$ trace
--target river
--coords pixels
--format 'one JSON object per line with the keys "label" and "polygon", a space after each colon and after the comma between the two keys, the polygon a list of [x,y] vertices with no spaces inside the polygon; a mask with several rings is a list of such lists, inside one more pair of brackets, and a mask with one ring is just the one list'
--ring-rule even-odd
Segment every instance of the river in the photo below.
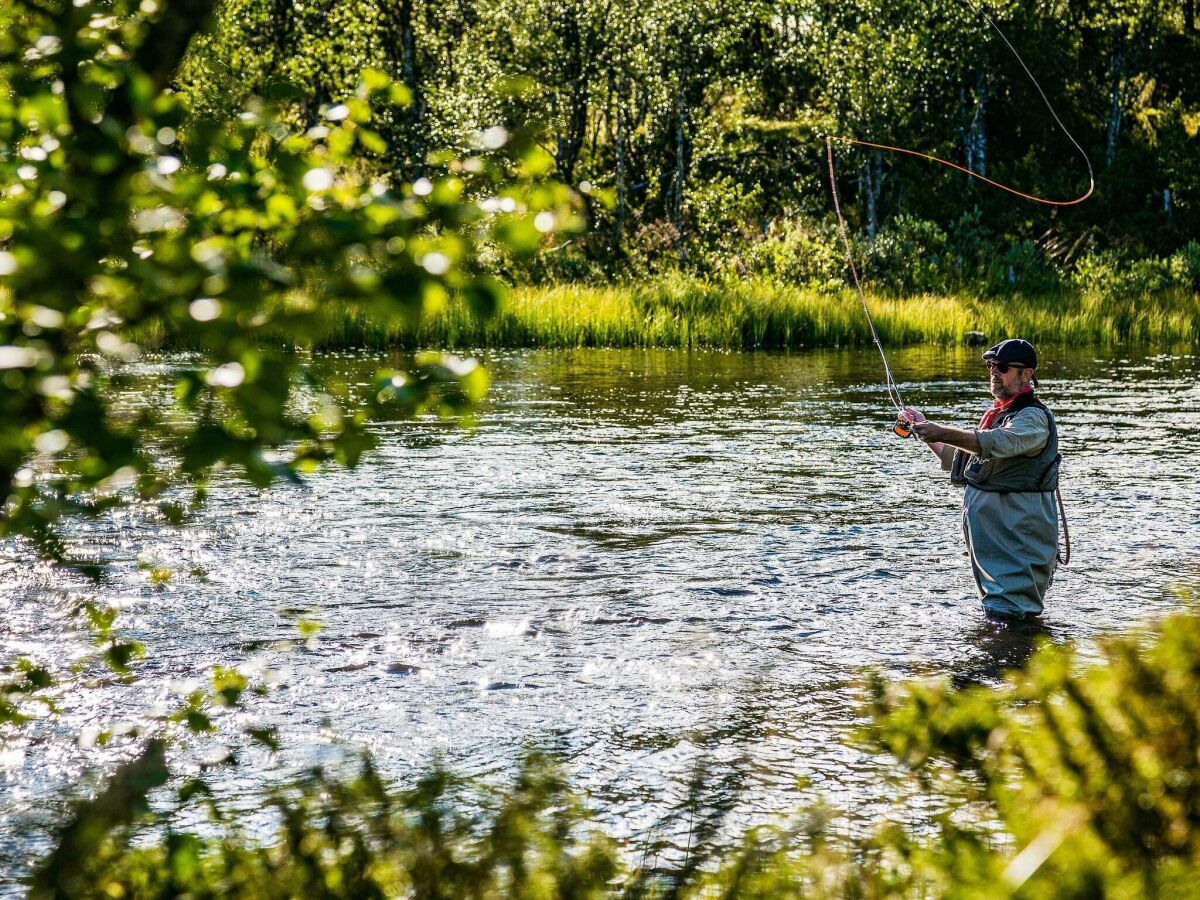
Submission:
{"label": "river", "polygon": [[[983,621],[961,541],[958,496],[923,445],[894,438],[877,355],[870,351],[816,351],[793,354],[583,350],[501,352],[486,356],[495,384],[474,429],[434,421],[381,423],[378,446],[355,471],[337,470],[260,493],[231,478],[217,481],[210,504],[182,529],[152,526],[133,511],[72,527],[72,539],[108,559],[106,580],[95,586],[35,563],[15,545],[0,546],[2,661],[26,654],[63,672],[89,640],[69,611],[84,596],[121,609],[119,628],[149,649],[132,684],[86,669],[62,692],[60,713],[6,736],[0,747],[0,868],[11,880],[45,847],[45,827],[62,813],[63,799],[132,751],[133,729],[217,663],[266,672],[273,690],[224,724],[227,740],[247,721],[277,725],[285,747],[278,755],[240,745],[241,765],[213,776],[225,803],[253,811],[268,786],[313,763],[336,764],[368,749],[386,776],[407,784],[437,756],[459,773],[503,782],[527,745],[552,749],[611,830],[636,839],[682,826],[659,823],[681,804],[698,765],[706,766],[707,802],[731,805],[730,828],[763,821],[816,795],[865,820],[896,814],[880,786],[889,766],[849,742],[868,669],[893,679],[943,675],[989,683],[1028,654],[1031,639]],[[1075,560],[1058,574],[1040,633],[1091,648],[1096,636],[1133,631],[1181,606],[1180,592],[1200,585],[1200,490],[1193,466],[1200,450],[1200,358],[1194,353],[1046,347],[1041,394],[1058,415],[1066,459],[1062,476]],[[963,425],[977,418],[988,400],[978,350],[913,348],[891,354],[904,396],[934,419]],[[353,382],[366,382],[380,360],[349,353],[317,361]],[[151,585],[146,572],[156,566],[174,571],[166,585]],[[300,619],[322,624],[316,638],[298,638]],[[175,365],[162,360],[146,370],[150,381]],[[115,729],[116,738],[103,747],[94,736]]]}

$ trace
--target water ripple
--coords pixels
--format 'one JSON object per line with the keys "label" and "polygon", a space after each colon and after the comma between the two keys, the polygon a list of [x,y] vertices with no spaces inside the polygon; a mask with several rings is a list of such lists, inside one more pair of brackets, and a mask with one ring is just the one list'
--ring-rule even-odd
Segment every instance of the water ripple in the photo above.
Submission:
{"label": "water ripple", "polygon": [[[369,749],[387,775],[409,781],[437,755],[463,773],[503,779],[529,740],[557,751],[617,832],[642,836],[680,800],[700,764],[733,804],[732,828],[796,806],[802,777],[829,800],[868,818],[885,812],[877,787],[887,764],[846,743],[860,716],[862,675],[870,667],[894,678],[943,674],[988,683],[1027,656],[1033,639],[982,622],[962,545],[958,498],[921,445],[895,440],[872,353],[720,354],[643,351],[506,352],[489,360],[497,387],[476,428],[467,432],[432,422],[380,424],[380,447],[359,467],[260,495],[233,481],[218,483],[200,520],[178,531],[148,526],[130,513],[78,525],[71,538],[109,561],[109,576],[96,589],[0,548],[0,638],[4,660],[27,654],[64,672],[88,641],[72,610],[87,595],[122,608],[122,625],[150,650],[139,679],[129,686],[94,672],[64,696],[61,716],[34,724],[0,752],[0,870],[16,873],[44,844],[44,829],[68,792],[131,753],[132,736],[98,747],[86,736],[132,726],[215,663],[273,671],[277,689],[250,704],[250,715],[281,730],[286,749],[276,757],[246,751],[242,767],[216,780],[222,797],[248,810],[272,781],[311,763],[333,763]],[[1200,362],[1191,354],[1117,355],[1085,349],[1044,351],[1044,394],[1059,415],[1067,460],[1063,477],[1076,561],[1057,576],[1041,633],[1058,642],[1127,630],[1173,606],[1173,587],[1200,582],[1200,506],[1190,461],[1200,449]],[[935,417],[962,424],[976,418],[986,403],[979,360],[966,351],[921,348],[893,354],[908,399]],[[377,359],[326,359],[350,383],[366,380]],[[166,587],[146,583],[146,562],[176,570]],[[304,617],[324,624],[319,637],[304,642],[295,626]],[[170,369],[168,361],[146,372],[149,392]],[[912,818],[936,815],[913,801]]]}

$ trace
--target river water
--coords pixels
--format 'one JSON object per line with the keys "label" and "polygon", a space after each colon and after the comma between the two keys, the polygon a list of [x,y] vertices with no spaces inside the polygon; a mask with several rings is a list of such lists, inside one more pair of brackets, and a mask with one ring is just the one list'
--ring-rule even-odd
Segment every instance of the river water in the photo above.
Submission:
{"label": "river water", "polygon": [[[5,737],[0,747],[0,869],[11,879],[45,846],[45,826],[61,815],[63,800],[131,751],[137,740],[120,732],[138,725],[216,663],[265,671],[274,688],[222,726],[230,741],[247,721],[278,726],[285,748],[276,755],[240,746],[241,765],[212,776],[227,804],[254,810],[265,789],[305,765],[346,760],[366,748],[387,776],[407,784],[437,756],[457,772],[502,782],[528,745],[554,750],[612,831],[637,839],[681,827],[658,824],[682,803],[698,765],[706,768],[707,803],[731,805],[730,828],[763,821],[816,794],[866,821],[889,813],[880,784],[888,766],[847,741],[858,720],[863,674],[873,668],[892,678],[944,675],[989,683],[1028,654],[1030,638],[983,621],[961,541],[959,499],[924,446],[892,436],[878,357],[869,351],[737,354],[601,350],[503,353],[487,357],[495,386],[473,430],[436,422],[380,424],[380,445],[360,466],[259,493],[232,480],[220,482],[197,520],[178,530],[151,526],[132,513],[77,527],[72,538],[109,560],[107,580],[95,587],[35,564],[17,545],[0,546],[0,661],[31,655],[63,674],[88,642],[69,610],[83,596],[120,608],[119,626],[149,649],[130,685],[88,668],[62,693],[61,713]],[[1042,395],[1058,414],[1066,460],[1062,474],[1075,560],[1057,575],[1041,631],[1050,640],[1091,646],[1095,636],[1133,631],[1182,605],[1180,593],[1200,585],[1200,495],[1193,465],[1200,449],[1200,357],[1190,350],[1165,353],[1059,348],[1044,350]],[[892,353],[904,396],[934,419],[963,425],[977,418],[988,400],[977,350],[918,348]],[[319,360],[353,382],[366,382],[380,359],[350,355]],[[320,635],[306,642],[296,636],[300,619],[322,623]],[[152,566],[174,570],[165,587],[148,583]],[[103,747],[94,736],[115,729],[119,736]],[[147,384],[173,364],[149,368]]]}

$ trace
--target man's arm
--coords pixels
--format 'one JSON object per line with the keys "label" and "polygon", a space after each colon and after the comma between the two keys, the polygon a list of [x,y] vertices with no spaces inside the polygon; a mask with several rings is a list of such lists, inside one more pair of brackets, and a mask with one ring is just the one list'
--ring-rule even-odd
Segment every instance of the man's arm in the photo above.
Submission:
{"label": "man's arm", "polygon": [[[951,442],[943,442],[943,440],[927,438],[922,432],[923,428],[929,427],[938,428],[934,423],[928,421],[923,414],[911,407],[906,407],[899,418],[913,425],[913,430],[939,460],[942,470],[950,471],[956,445]],[[966,432],[973,437],[975,432]],[[946,431],[957,431],[953,429],[942,429]]]}
{"label": "man's arm", "polygon": [[[944,427],[927,420],[920,422],[914,423],[913,428],[919,437],[933,448],[935,443],[946,444],[977,455],[981,452],[977,431]],[[938,456],[943,455],[937,450],[933,450]]]}
{"label": "man's arm", "polygon": [[1022,410],[1003,427],[979,432],[980,451],[978,455],[983,459],[999,459],[1017,456],[1035,454],[1043,449],[1049,437],[1049,420],[1043,411],[1035,407],[1028,407]]}

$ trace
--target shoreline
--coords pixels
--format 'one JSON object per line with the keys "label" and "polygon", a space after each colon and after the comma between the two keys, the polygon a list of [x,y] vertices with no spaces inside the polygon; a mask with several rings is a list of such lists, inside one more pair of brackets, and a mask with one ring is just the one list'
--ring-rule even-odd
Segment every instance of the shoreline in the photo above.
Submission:
{"label": "shoreline", "polygon": [[[416,322],[381,322],[353,310],[333,309],[325,337],[313,349],[507,349],[644,348],[740,351],[854,348],[873,343],[858,297],[847,289],[832,293],[759,281],[712,283],[695,279],[667,278],[612,286],[572,285],[514,288],[491,319],[477,319],[463,303],[453,302]],[[882,341],[888,348],[921,344],[968,345],[968,332],[980,332],[991,342],[1018,334],[1036,343],[1157,345],[1200,342],[1200,295],[1177,291],[1132,298],[1105,297],[1072,290],[1033,295],[923,294],[900,298],[881,294],[867,297]]]}

